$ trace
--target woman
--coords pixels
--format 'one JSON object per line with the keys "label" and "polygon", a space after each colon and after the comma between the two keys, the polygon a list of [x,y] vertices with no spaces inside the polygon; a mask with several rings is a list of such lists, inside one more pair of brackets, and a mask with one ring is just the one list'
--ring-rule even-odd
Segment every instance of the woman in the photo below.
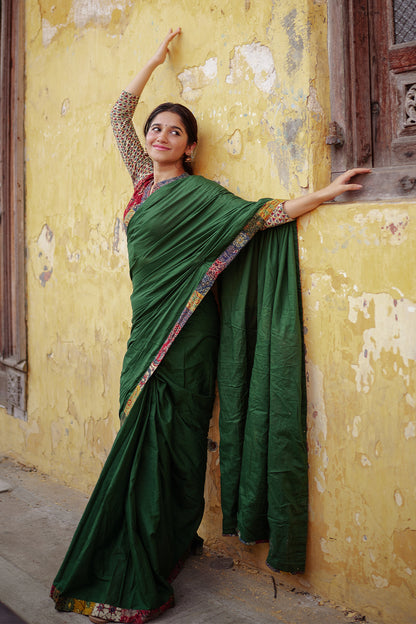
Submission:
{"label": "woman", "polygon": [[[192,174],[191,159],[197,143],[197,124],[191,112],[181,105],[163,104],[153,111],[145,125],[145,153],[132,126],[132,116],[143,89],[155,68],[165,61],[169,44],[181,31],[170,31],[153,57],[122,93],[112,112],[112,123],[119,148],[133,180],[134,194],[124,214],[127,231],[132,292],[132,329],[121,375],[120,410],[122,426],[51,591],[57,609],[84,613],[94,622],[147,622],[174,605],[171,581],[187,552],[200,543],[196,533],[202,517],[207,434],[214,397],[217,363],[221,408],[221,462],[224,533],[238,534],[245,542],[270,541],[268,564],[275,569],[298,571],[304,568],[307,519],[307,485],[306,422],[296,230],[295,218],[344,192],[362,187],[349,181],[355,174],[369,171],[362,169],[348,171],[323,190],[283,203],[278,200],[244,201],[213,182]],[[218,290],[220,313],[211,288],[221,274]]]}

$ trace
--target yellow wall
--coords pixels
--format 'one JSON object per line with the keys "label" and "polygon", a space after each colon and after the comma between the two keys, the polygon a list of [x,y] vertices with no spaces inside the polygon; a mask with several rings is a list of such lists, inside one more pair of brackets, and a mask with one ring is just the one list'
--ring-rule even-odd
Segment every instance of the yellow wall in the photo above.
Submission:
{"label": "yellow wall", "polygon": [[[109,109],[119,93],[171,26],[181,25],[184,32],[172,48],[170,59],[152,77],[136,114],[139,129],[147,113],[162,100],[176,99],[190,106],[200,122],[197,170],[247,198],[293,196],[325,184],[329,177],[329,153],[324,141],[329,119],[328,70],[326,56],[326,2],[322,0],[226,0],[221,3],[161,0],[89,2],[85,0],[26,0],[26,206],[29,367],[27,424],[0,412],[1,449],[84,491],[90,491],[118,428],[118,380],[130,322],[129,284],[125,240],[119,219],[131,193],[130,180],[120,161],[109,126]],[[416,448],[415,384],[416,330],[416,285],[412,265],[416,250],[416,204],[382,203],[331,205],[301,219],[299,227],[308,373],[310,477],[310,523],[307,574],[286,581],[367,614],[376,622],[411,624],[416,614],[416,489],[414,471]],[[232,540],[219,545],[218,486],[218,451],[209,452],[207,508],[203,529],[209,543],[232,550],[234,557],[264,567],[265,547],[248,548]],[[218,440],[215,418],[209,435]]]}

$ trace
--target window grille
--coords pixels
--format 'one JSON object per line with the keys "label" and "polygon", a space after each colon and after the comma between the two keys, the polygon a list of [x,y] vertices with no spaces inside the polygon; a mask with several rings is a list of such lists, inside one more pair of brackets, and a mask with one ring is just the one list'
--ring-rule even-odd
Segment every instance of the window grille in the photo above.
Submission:
{"label": "window grille", "polygon": [[416,4],[415,0],[393,0],[393,11],[394,31],[395,43],[398,44],[411,42],[416,40]]}

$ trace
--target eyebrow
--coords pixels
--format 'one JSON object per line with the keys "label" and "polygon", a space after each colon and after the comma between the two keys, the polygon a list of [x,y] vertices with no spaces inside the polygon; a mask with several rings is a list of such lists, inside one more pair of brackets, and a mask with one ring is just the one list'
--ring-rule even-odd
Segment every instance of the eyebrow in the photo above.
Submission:
{"label": "eyebrow", "polygon": [[182,132],[184,132],[184,130],[180,127],[173,125],[164,124],[160,122],[153,122],[150,127],[159,126],[163,126],[178,130]]}

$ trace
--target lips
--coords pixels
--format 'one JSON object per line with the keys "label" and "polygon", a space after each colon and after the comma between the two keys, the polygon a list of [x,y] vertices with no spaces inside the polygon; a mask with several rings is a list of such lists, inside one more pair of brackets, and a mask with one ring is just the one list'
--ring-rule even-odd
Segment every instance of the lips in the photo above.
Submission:
{"label": "lips", "polygon": [[169,149],[168,147],[160,145],[153,145],[153,148],[161,151],[168,151]]}

